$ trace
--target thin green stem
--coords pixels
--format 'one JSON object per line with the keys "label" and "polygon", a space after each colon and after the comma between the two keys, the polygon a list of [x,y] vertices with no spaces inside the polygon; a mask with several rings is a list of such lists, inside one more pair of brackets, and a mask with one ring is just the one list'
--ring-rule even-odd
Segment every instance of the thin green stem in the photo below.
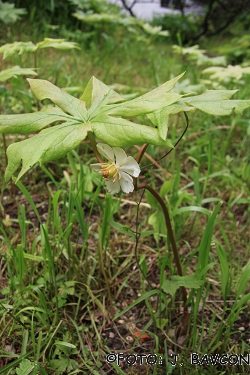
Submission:
{"label": "thin green stem", "polygon": [[110,305],[110,309],[111,319],[113,319],[115,314],[114,315],[113,301],[111,293],[110,284],[109,277],[108,279],[107,273],[105,268],[105,264],[103,254],[102,232],[102,231],[100,227],[99,228],[99,245],[98,247],[99,251],[100,269],[105,281],[107,293],[108,293],[108,297]]}
{"label": "thin green stem", "polygon": [[[173,231],[169,214],[165,203],[161,197],[150,185],[144,184],[140,184],[137,186],[137,190],[141,189],[145,189],[149,191],[157,200],[161,206],[164,216],[168,233],[169,238],[173,251],[174,258],[177,270],[177,272],[179,276],[183,276],[183,274],[178,251]],[[185,287],[182,287],[182,295],[184,306],[184,308],[187,300],[187,292]]]}

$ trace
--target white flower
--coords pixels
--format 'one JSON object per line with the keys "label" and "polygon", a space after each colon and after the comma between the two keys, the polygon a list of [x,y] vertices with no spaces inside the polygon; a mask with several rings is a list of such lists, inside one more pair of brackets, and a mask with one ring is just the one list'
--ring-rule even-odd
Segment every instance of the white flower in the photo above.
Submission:
{"label": "white flower", "polygon": [[110,163],[101,163],[91,164],[90,167],[95,171],[101,174],[105,179],[105,183],[108,191],[113,194],[119,192],[121,188],[123,192],[128,193],[132,192],[134,189],[133,180],[131,176],[138,177],[140,173],[140,168],[138,164],[134,158],[130,156],[127,156],[123,149],[118,147],[113,147],[113,148],[106,144],[102,143],[98,143],[97,146],[98,151],[106,158],[108,159]]}

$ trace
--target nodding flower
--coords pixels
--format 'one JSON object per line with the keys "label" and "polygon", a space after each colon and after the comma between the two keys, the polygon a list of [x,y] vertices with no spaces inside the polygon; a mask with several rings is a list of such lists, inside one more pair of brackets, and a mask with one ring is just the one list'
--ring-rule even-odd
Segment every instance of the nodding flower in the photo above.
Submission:
{"label": "nodding flower", "polygon": [[105,182],[108,192],[112,194],[117,193],[121,190],[125,193],[129,193],[134,190],[133,177],[138,177],[140,173],[140,169],[139,165],[133,157],[127,156],[123,149],[118,147],[110,147],[109,145],[102,143],[98,143],[97,146],[98,151],[110,162],[108,163],[101,163],[91,164],[90,167],[95,171],[102,175],[105,180]]}

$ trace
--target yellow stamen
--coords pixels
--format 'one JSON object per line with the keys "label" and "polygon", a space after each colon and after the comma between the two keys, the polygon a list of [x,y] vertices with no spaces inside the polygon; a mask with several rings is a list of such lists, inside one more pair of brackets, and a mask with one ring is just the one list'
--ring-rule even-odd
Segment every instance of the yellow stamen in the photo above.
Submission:
{"label": "yellow stamen", "polygon": [[119,173],[118,168],[113,163],[111,164],[103,163],[102,166],[101,170],[99,172],[104,178],[109,180],[113,179],[113,184],[116,181],[117,177],[118,174],[120,179],[121,177]]}

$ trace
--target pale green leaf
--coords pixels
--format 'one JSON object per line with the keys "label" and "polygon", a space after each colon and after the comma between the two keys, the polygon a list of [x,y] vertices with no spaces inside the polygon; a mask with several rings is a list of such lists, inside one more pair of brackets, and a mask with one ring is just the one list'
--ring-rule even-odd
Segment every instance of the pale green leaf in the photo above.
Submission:
{"label": "pale green leaf", "polygon": [[67,50],[75,48],[80,49],[80,48],[77,43],[64,41],[66,40],[64,39],[57,39],[45,38],[44,40],[40,42],[35,45],[31,41],[27,42],[19,42],[9,43],[4,45],[0,47],[0,53],[3,53],[3,59],[10,57],[15,54],[24,55],[22,54],[34,52],[41,48],[53,48],[63,50]]}
{"label": "pale green leaf", "polygon": [[0,20],[6,24],[15,22],[18,20],[20,20],[21,16],[27,13],[27,10],[23,8],[15,8],[15,4],[10,3],[6,2],[4,4],[1,0],[0,2]]}
{"label": "pale green leaf", "polygon": [[76,48],[76,49],[80,49],[79,45],[77,43],[73,42],[69,42],[64,39],[60,39],[44,38],[44,40],[36,44],[37,48],[37,49],[46,48],[53,48],[61,50],[68,50]]}
{"label": "pale green leaf", "polygon": [[169,32],[167,31],[162,31],[162,26],[152,26],[148,23],[147,22],[142,24],[142,29],[148,34],[156,36],[158,35],[163,36],[169,36]]}
{"label": "pale green leaf", "polygon": [[243,110],[250,107],[250,100],[227,100],[238,90],[209,90],[202,94],[197,96],[184,98],[185,103],[189,104],[198,109],[206,113],[219,116],[230,115],[233,110],[234,110],[236,114],[242,114]]}
{"label": "pale green leaf", "polygon": [[181,94],[198,94],[202,92],[206,89],[205,85],[201,83],[197,84],[192,84],[190,83],[190,79],[187,78],[187,79],[180,81],[177,82],[173,90],[173,91],[178,93]]}
{"label": "pale green leaf", "polygon": [[31,373],[33,370],[35,366],[27,359],[25,359],[20,363],[19,368],[16,369],[16,374],[19,375],[26,375],[31,374]]}
{"label": "pale green leaf", "polygon": [[149,113],[160,109],[173,103],[177,101],[181,98],[181,95],[171,92],[169,93],[173,88],[178,80],[182,77],[184,73],[183,73],[178,76],[165,83],[145,94],[124,103],[118,104],[111,107],[109,111],[110,114],[115,115],[127,117],[131,117]]}
{"label": "pale green leaf", "polygon": [[52,122],[59,121],[64,122],[69,120],[70,116],[67,115],[62,111],[58,108],[52,107],[46,107],[41,111],[28,114],[3,115],[1,115],[0,120],[0,132],[8,134],[27,134],[38,131],[42,129],[48,125],[54,123]]}
{"label": "pale green leaf", "polygon": [[176,53],[184,55],[188,55],[188,60],[195,60],[198,66],[200,65],[207,64],[214,65],[218,64],[222,65],[226,65],[226,60],[225,56],[209,57],[205,55],[206,51],[199,48],[199,45],[196,45],[189,47],[184,48],[176,45],[172,46],[172,47]]}
{"label": "pale green leaf", "polygon": [[64,111],[75,117],[79,120],[87,120],[87,112],[85,104],[83,101],[78,99],[63,91],[48,81],[39,79],[28,79],[31,89],[35,96],[40,100],[49,99],[62,109]]}
{"label": "pale green leaf", "polygon": [[106,85],[95,77],[92,77],[89,81],[85,89],[83,95],[79,99],[85,102],[88,109],[88,113],[89,115],[93,115],[95,111],[105,104],[111,104],[116,103],[122,101],[124,101],[123,97],[116,93],[113,89]]}
{"label": "pale green leaf", "polygon": [[95,118],[94,121],[91,121],[92,128],[96,136],[111,146],[115,146],[122,147],[130,145],[148,143],[156,145],[161,145],[167,147],[173,147],[170,141],[164,140],[160,137],[157,129],[148,126],[137,124],[121,118],[115,118],[111,116],[103,114]]}
{"label": "pale green leaf", "polygon": [[18,66],[15,66],[8,69],[2,70],[0,73],[0,81],[5,81],[13,77],[15,77],[19,75],[37,75],[37,74],[34,70],[27,68],[22,68]]}
{"label": "pale green leaf", "polygon": [[73,13],[72,15],[78,19],[86,23],[92,24],[96,24],[105,22],[108,23],[119,24],[127,27],[132,25],[132,26],[141,24],[141,21],[138,20],[134,17],[122,17],[124,16],[118,14],[100,13],[89,14],[81,13]]}
{"label": "pale green leaf", "polygon": [[158,245],[161,236],[167,237],[167,230],[164,218],[164,216],[161,210],[158,210],[149,216],[148,223],[153,226],[154,230],[154,238]]}
{"label": "pale green leaf", "polygon": [[172,47],[175,52],[182,55],[199,55],[204,54],[205,50],[199,48],[199,45],[196,45],[189,47],[184,48],[180,46],[174,45]]}
{"label": "pale green leaf", "polygon": [[36,51],[37,49],[36,45],[29,41],[30,42],[20,42],[8,43],[0,47],[0,54],[4,53],[3,54],[3,59],[5,59],[15,54],[17,54],[21,55],[25,53],[28,53]]}
{"label": "pale green leaf", "polygon": [[237,81],[241,79],[244,74],[250,74],[250,67],[242,67],[239,65],[234,66],[230,65],[229,64],[226,68],[217,66],[208,68],[202,71],[203,74],[211,74],[209,79],[214,79],[220,81],[220,82],[227,81],[235,80]]}
{"label": "pale green leaf", "polygon": [[53,344],[58,345],[64,346],[70,348],[75,348],[77,347],[73,344],[63,341],[55,340],[55,343]]}
{"label": "pale green leaf", "polygon": [[87,23],[93,24],[102,22],[106,22],[111,23],[111,22],[118,23],[121,17],[118,15],[111,14],[105,13],[98,14],[98,13],[91,14],[79,13],[73,13],[72,15],[78,19]]}
{"label": "pale green leaf", "polygon": [[8,147],[7,152],[8,160],[9,162],[5,174],[6,181],[8,181],[18,168],[22,161],[22,168],[16,180],[20,179],[36,162],[43,163],[60,158],[73,149],[83,140],[86,138],[87,134],[91,129],[89,124],[74,123],[73,122],[64,123],[41,131],[38,135],[20,142],[12,144]]}
{"label": "pale green leaf", "polygon": [[184,276],[180,276],[176,275],[171,277],[171,280],[166,280],[163,282],[162,289],[167,293],[173,296],[177,290],[178,288],[183,287],[193,289],[198,289],[203,285],[204,281],[202,280],[198,280],[197,281],[195,273],[190,275]]}
{"label": "pale green leaf", "polygon": [[158,129],[160,137],[164,140],[165,140],[167,136],[169,115],[172,114],[176,114],[183,111],[187,111],[194,110],[194,108],[186,105],[184,103],[178,102],[151,113],[147,115],[147,116]]}
{"label": "pale green leaf", "polygon": [[135,235],[136,233],[130,229],[130,228],[125,225],[123,225],[117,222],[112,221],[114,220],[109,220],[110,225],[115,229],[116,229],[117,232],[133,237],[135,237]]}

